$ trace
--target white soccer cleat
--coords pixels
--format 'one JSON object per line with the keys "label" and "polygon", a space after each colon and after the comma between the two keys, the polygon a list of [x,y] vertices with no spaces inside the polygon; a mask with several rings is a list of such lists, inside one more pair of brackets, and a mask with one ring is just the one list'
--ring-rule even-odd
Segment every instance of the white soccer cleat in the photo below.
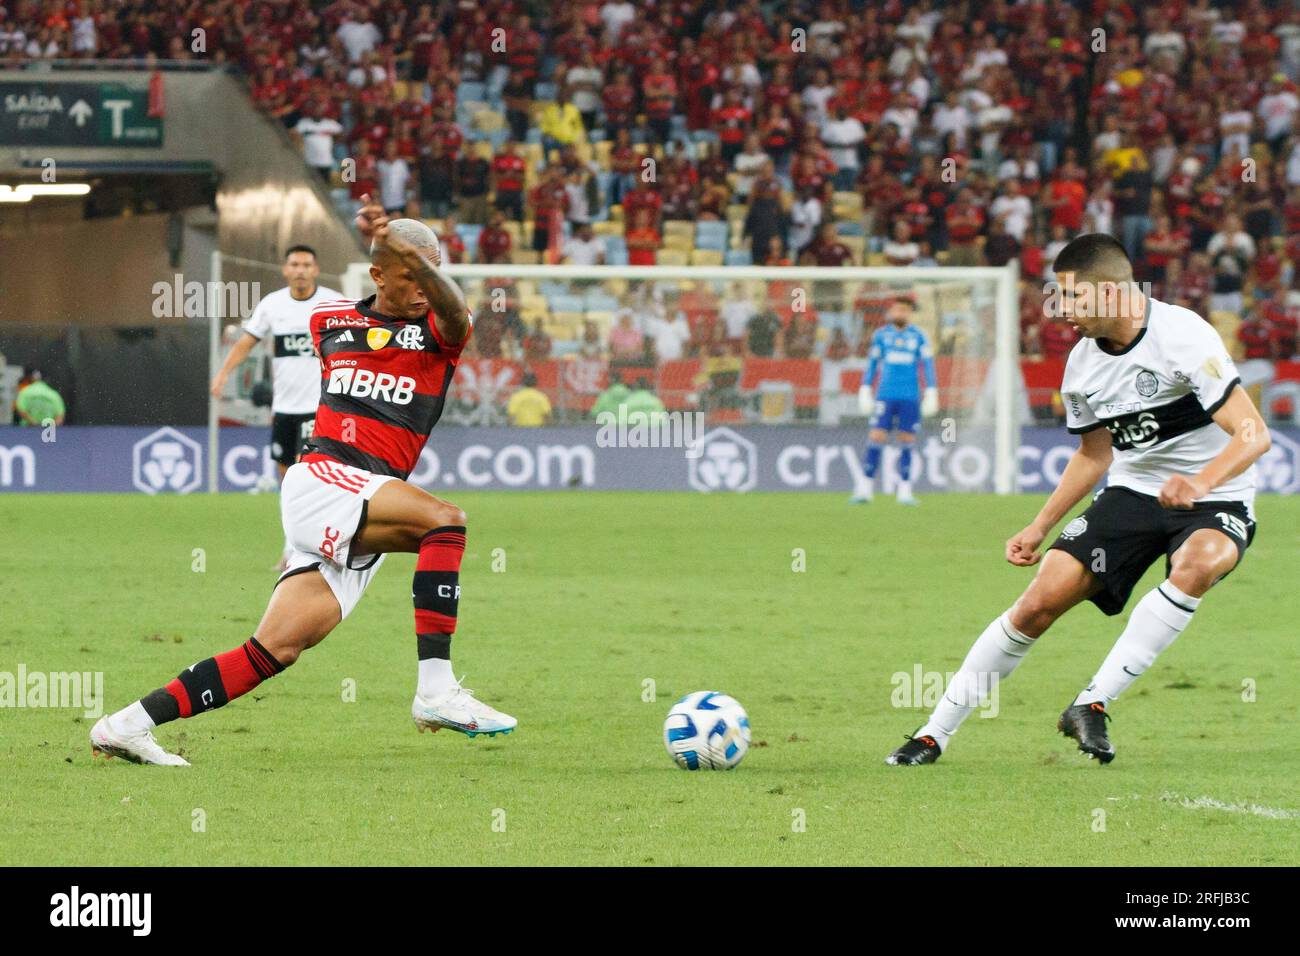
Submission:
{"label": "white soccer cleat", "polygon": [[855,484],[855,491],[848,501],[852,504],[871,503],[874,497],[874,482],[870,479],[864,479]]}
{"label": "white soccer cleat", "polygon": [[463,733],[467,736],[509,734],[517,725],[516,719],[485,704],[475,698],[472,691],[458,685],[449,692],[434,698],[424,698],[417,693],[413,702],[412,717],[420,733],[428,729],[434,733],[445,727]]}
{"label": "white soccer cleat", "polygon": [[126,734],[118,733],[110,724],[108,715],[99,719],[90,732],[92,755],[101,755],[106,758],[119,757],[134,763],[164,766],[190,766],[189,762],[178,755],[167,752],[158,744],[150,731],[144,730]]}
{"label": "white soccer cleat", "polygon": [[900,481],[898,487],[896,498],[897,503],[901,505],[916,505],[919,503],[917,498],[913,494],[910,482],[906,482]]}

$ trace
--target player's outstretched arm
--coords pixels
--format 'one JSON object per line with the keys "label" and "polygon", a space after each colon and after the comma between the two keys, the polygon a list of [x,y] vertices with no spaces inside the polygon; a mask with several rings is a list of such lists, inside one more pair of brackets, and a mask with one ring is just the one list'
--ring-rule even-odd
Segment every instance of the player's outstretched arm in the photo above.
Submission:
{"label": "player's outstretched arm", "polygon": [[258,337],[248,332],[244,332],[231,349],[211,383],[210,392],[215,397],[220,398],[224,388],[230,372],[246,359],[255,345],[260,341]]}
{"label": "player's outstretched arm", "polygon": [[1244,472],[1271,447],[1271,436],[1264,419],[1242,386],[1237,384],[1212,419],[1232,437],[1224,449],[1196,476],[1173,475],[1165,483],[1158,497],[1159,502],[1164,508],[1190,509],[1196,500],[1210,493],[1214,488]]}
{"label": "player's outstretched arm", "polygon": [[1007,541],[1005,555],[1008,562],[1018,566],[1032,566],[1042,558],[1039,547],[1055,525],[1080,501],[1089,494],[1109,468],[1113,455],[1110,434],[1105,428],[1096,428],[1082,434],[1080,446],[1071,458],[1057,487],[1031,524]]}

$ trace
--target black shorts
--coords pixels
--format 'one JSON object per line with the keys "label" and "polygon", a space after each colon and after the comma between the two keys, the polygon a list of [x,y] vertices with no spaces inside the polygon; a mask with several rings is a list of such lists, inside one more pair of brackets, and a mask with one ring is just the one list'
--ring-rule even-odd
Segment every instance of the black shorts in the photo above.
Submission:
{"label": "black shorts", "polygon": [[287,467],[292,465],[297,461],[303,443],[310,435],[314,422],[315,414],[296,414],[274,413],[271,428],[271,452],[273,460]]}
{"label": "black shorts", "polygon": [[1132,591],[1145,572],[1163,554],[1166,559],[1166,576],[1170,569],[1172,556],[1192,533],[1205,527],[1223,532],[1236,544],[1240,560],[1255,534],[1255,524],[1243,503],[1238,501],[1200,502],[1188,510],[1162,508],[1156,497],[1121,487],[1104,488],[1082,515],[1069,522],[1051,547],[1072,555],[1099,579],[1103,589],[1090,599],[1107,616],[1121,613]]}

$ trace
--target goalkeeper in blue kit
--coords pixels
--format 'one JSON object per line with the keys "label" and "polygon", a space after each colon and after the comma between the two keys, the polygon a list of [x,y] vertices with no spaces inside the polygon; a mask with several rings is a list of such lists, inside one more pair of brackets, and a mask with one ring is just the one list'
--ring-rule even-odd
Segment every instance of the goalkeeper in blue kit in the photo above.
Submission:
{"label": "goalkeeper in blue kit", "polygon": [[[935,415],[938,411],[938,396],[932,350],[924,333],[911,322],[915,303],[911,297],[899,297],[892,302],[887,312],[888,323],[877,330],[872,337],[868,363],[859,392],[859,409],[872,421],[863,462],[863,473],[850,500],[854,504],[873,500],[875,480],[880,467],[883,447],[891,431],[895,432],[899,445],[897,502],[901,504],[916,504],[911,482],[912,452],[917,426],[921,418]],[[925,384],[922,392],[919,380],[923,375]],[[878,371],[880,384],[873,390]]]}

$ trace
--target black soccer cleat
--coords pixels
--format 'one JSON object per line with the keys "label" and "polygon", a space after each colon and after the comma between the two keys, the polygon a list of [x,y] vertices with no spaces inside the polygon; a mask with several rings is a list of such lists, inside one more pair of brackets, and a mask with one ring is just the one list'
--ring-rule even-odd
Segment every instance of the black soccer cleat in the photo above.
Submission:
{"label": "black soccer cleat", "polygon": [[941,754],[941,749],[934,737],[926,735],[913,737],[908,735],[906,742],[898,748],[885,759],[886,765],[919,765],[936,763]]}
{"label": "black soccer cleat", "polygon": [[1108,763],[1115,758],[1115,750],[1108,738],[1106,722],[1111,719],[1103,704],[1095,702],[1090,704],[1081,704],[1068,706],[1058,719],[1058,728],[1063,735],[1073,738],[1077,741],[1079,750],[1086,755],[1097,759],[1102,764]]}

